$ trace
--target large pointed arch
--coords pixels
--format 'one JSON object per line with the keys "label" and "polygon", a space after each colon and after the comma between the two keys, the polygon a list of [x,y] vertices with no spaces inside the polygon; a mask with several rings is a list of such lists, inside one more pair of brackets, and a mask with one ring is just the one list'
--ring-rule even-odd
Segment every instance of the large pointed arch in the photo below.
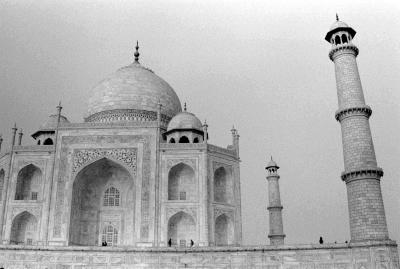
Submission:
{"label": "large pointed arch", "polygon": [[[126,167],[121,163],[106,157],[102,157],[89,163],[82,167],[76,175],[72,188],[71,207],[69,237],[69,245],[76,245],[97,246],[102,244],[102,233],[106,227],[112,225],[119,236],[118,245],[133,244],[132,239],[132,231],[134,227],[135,195],[135,184],[134,179]],[[113,189],[113,202],[111,207],[109,196],[105,204],[105,195],[109,193]],[[118,202],[115,201],[117,191],[118,189]],[[125,234],[121,227],[130,227],[125,229]]]}
{"label": "large pointed arch", "polygon": [[180,211],[171,217],[168,222],[168,232],[167,237],[170,241],[172,245],[186,246],[190,245],[191,239],[193,242],[197,242],[196,229],[196,223],[193,217],[187,213]]}
{"label": "large pointed arch", "polygon": [[214,228],[215,234],[214,238],[215,240],[215,245],[220,246],[226,245],[230,245],[234,243],[234,227],[233,222],[230,218],[230,217],[225,214],[222,214],[216,218],[215,223],[215,230]]}
{"label": "large pointed arch", "polygon": [[36,217],[27,211],[24,211],[19,214],[13,219],[12,223],[10,240],[10,244],[24,244],[31,245],[36,244],[38,231],[38,225]]}
{"label": "large pointed arch", "polygon": [[195,200],[197,196],[196,190],[195,173],[192,167],[184,163],[179,163],[174,166],[169,170],[168,177],[168,200]]}
{"label": "large pointed arch", "polygon": [[17,179],[15,195],[15,200],[36,200],[40,199],[40,191],[42,184],[42,173],[41,169],[36,166],[32,164],[29,164],[21,169],[18,174]]}

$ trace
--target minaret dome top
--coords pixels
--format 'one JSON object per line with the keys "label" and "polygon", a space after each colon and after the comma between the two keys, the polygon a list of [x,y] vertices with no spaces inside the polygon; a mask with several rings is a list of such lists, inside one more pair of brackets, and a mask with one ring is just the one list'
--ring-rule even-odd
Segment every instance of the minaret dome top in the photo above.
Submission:
{"label": "minaret dome top", "polygon": [[335,22],[333,23],[325,37],[325,40],[331,43],[331,39],[332,35],[340,31],[344,31],[348,32],[351,36],[352,38],[356,35],[356,31],[352,28],[346,23],[342,21],[339,20],[338,16],[335,18],[337,18]]}

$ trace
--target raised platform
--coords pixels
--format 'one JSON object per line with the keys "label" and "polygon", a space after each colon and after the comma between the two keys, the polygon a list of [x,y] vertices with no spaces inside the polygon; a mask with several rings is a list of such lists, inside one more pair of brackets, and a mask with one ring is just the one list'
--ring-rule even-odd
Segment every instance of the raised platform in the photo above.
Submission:
{"label": "raised platform", "polygon": [[281,269],[288,268],[315,269],[319,268],[330,269],[382,269],[399,269],[399,259],[396,242],[392,241],[370,242],[339,244],[307,245],[287,245],[278,247],[270,246],[215,247],[175,248],[171,247],[165,248],[104,247],[80,247],[26,246],[0,245],[0,268],[12,269],[84,269],[155,268],[159,269],[164,268],[260,268]]}

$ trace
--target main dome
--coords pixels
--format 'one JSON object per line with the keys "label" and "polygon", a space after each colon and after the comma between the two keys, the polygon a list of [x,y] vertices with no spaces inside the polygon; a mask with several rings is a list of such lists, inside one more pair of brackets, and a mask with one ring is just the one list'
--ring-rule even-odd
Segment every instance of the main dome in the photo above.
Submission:
{"label": "main dome", "polygon": [[149,69],[144,67],[137,61],[129,65],[121,68],[103,80],[96,86],[92,90],[88,103],[88,108],[85,120],[90,122],[97,121],[136,120],[143,121],[156,119],[158,104],[161,103],[162,107],[162,114],[170,118],[182,111],[180,100],[175,92],[169,84]]}

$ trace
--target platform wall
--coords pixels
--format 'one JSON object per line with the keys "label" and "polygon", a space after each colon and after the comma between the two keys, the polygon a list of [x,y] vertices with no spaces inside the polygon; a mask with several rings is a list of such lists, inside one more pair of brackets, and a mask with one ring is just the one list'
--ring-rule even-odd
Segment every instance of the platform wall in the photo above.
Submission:
{"label": "platform wall", "polygon": [[393,241],[376,243],[371,242],[355,244],[303,245],[278,247],[264,246],[251,247],[205,248],[182,249],[168,248],[152,248],[148,249],[130,248],[88,247],[42,247],[0,246],[0,266],[9,269],[34,269],[97,269],[166,268],[239,268],[300,269],[314,269],[318,268],[329,269],[399,269],[399,261],[397,246]]}

